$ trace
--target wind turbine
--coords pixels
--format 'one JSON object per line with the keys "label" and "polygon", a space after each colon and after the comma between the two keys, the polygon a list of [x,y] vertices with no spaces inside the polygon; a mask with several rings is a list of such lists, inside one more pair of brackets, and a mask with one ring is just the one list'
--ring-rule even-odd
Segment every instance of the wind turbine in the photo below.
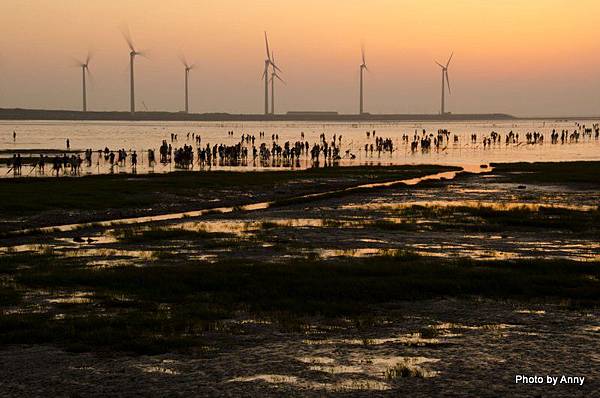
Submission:
{"label": "wind turbine", "polygon": [[436,61],[435,61],[437,65],[441,67],[442,79],[441,102],[441,115],[445,115],[445,88],[447,84],[448,89],[448,93],[451,94],[448,72],[448,68],[453,56],[453,52],[447,62],[445,66]]}
{"label": "wind turbine", "polygon": [[91,55],[88,51],[88,54],[85,60],[85,62],[77,61],[79,65],[78,66],[82,68],[82,96],[83,104],[82,108],[83,112],[87,112],[87,91],[86,78],[86,74],[90,74],[89,69],[89,63],[91,59]]}
{"label": "wind turbine", "polygon": [[364,113],[363,108],[363,101],[364,103],[363,97],[364,93],[363,86],[363,75],[365,70],[368,71],[368,70],[365,59],[365,53],[364,46],[362,46],[361,49],[362,60],[362,64],[360,66],[360,93],[359,110],[359,114],[363,114]]}
{"label": "wind turbine", "polygon": [[269,97],[268,99],[269,91],[269,67],[271,67],[275,70],[281,71],[273,62],[269,48],[269,45],[266,30],[264,33],[267,58],[264,60],[265,64],[264,71],[262,77],[265,83],[264,92],[264,111],[265,115],[269,114]]}
{"label": "wind turbine", "polygon": [[135,48],[129,32],[129,30],[123,30],[123,35],[129,47],[130,51],[130,111],[132,115],[135,114],[135,93],[134,70],[134,65],[135,57],[139,55],[144,56],[146,55],[142,52],[138,52]]}
{"label": "wind turbine", "polygon": [[195,68],[195,64],[189,65],[185,57],[182,55],[180,59],[185,68],[185,113],[189,113],[189,90],[188,86],[189,78],[189,72],[193,69]]}
{"label": "wind turbine", "polygon": [[[271,81],[271,114],[275,115],[275,79],[281,80],[280,81],[285,85],[285,81],[277,74],[277,71],[274,67],[271,73],[270,83]],[[274,65],[275,60],[274,53],[271,54],[273,65]]]}

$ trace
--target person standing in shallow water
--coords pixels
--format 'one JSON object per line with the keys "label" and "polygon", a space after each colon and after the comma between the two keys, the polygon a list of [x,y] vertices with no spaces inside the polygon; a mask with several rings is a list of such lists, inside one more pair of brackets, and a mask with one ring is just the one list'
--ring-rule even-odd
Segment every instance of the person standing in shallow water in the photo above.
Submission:
{"label": "person standing in shallow water", "polygon": [[70,141],[67,137],[66,142],[66,147],[68,151],[70,148]]}
{"label": "person standing in shallow water", "polygon": [[133,151],[132,155],[131,156],[131,160],[132,170],[134,173],[137,169],[137,155],[136,151]]}
{"label": "person standing in shallow water", "polygon": [[14,132],[13,130],[13,142],[16,142],[16,135],[17,135],[15,130]]}

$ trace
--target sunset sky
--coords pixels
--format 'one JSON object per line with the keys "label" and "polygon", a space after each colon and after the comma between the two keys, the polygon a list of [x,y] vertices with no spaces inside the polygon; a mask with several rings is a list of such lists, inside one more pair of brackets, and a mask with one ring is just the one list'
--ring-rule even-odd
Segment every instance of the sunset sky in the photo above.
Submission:
{"label": "sunset sky", "polygon": [[262,68],[265,55],[263,33],[267,29],[273,50],[287,85],[277,87],[277,111],[300,110],[331,110],[356,114],[358,106],[358,80],[361,42],[365,44],[369,69],[365,83],[365,109],[372,113],[439,113],[440,72],[433,60],[445,62],[452,51],[456,52],[449,71],[452,90],[446,109],[456,113],[503,112],[518,115],[600,115],[600,38],[597,25],[600,8],[599,0],[456,0],[452,1],[414,0],[290,0],[268,1],[236,0],[2,0],[0,7],[0,107],[78,109],[81,105],[81,78],[72,58],[84,58],[89,48],[94,52],[91,68],[94,78],[87,95],[90,110],[128,110],[128,50],[119,29],[127,25],[139,49],[149,51],[149,59],[139,58],[136,67],[137,109],[162,110],[176,111],[183,108],[183,69],[177,57],[181,51],[198,67],[191,73],[191,112],[261,113],[263,104]]}

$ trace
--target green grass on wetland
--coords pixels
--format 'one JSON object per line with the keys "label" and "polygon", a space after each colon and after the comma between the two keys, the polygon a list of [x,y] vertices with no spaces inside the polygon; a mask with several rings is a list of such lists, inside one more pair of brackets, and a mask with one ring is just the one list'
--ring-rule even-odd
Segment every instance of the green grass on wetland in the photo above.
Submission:
{"label": "green grass on wetland", "polygon": [[235,236],[234,234],[218,232],[210,232],[200,229],[193,230],[179,227],[171,228],[157,226],[148,228],[120,228],[114,232],[115,237],[122,243],[133,243],[138,244],[156,241],[191,240],[207,240],[223,238],[230,238]]}
{"label": "green grass on wetland", "polygon": [[[258,262],[224,261],[213,263],[187,261],[163,262],[159,259],[142,267],[127,266],[102,268],[89,266],[82,258],[63,258],[51,255],[13,254],[0,257],[0,273],[15,281],[14,292],[3,292],[4,297],[15,297],[26,292],[33,298],[36,291],[60,293],[92,292],[92,302],[88,304],[63,304],[58,309],[62,315],[57,317],[56,309],[46,312],[8,312],[0,317],[0,343],[53,343],[79,350],[106,348],[138,352],[159,352],[202,345],[202,333],[224,328],[223,320],[235,318],[243,314],[255,318],[273,319],[277,322],[292,323],[304,317],[316,316],[328,318],[371,316],[380,306],[396,301],[448,297],[483,297],[497,299],[567,301],[580,306],[597,306],[600,295],[600,264],[537,260],[475,262],[467,259],[445,260],[418,256],[412,253],[394,252],[387,255],[367,258],[348,258],[328,261],[317,259],[296,260],[287,264]],[[18,300],[10,299],[2,303],[2,307],[19,306]]]}
{"label": "green grass on wetland", "polygon": [[[463,229],[471,231],[506,232],[516,229],[543,229],[562,230],[584,234],[596,234],[600,225],[600,209],[578,210],[568,208],[547,206],[532,207],[523,205],[521,206],[509,207],[486,205],[462,205],[458,204],[446,206],[430,206],[416,205],[405,207],[390,208],[394,215],[410,220],[425,219],[436,221],[433,228],[452,229]],[[397,223],[384,220],[379,220],[372,223],[373,227],[384,229],[405,229],[411,227],[411,222]]]}

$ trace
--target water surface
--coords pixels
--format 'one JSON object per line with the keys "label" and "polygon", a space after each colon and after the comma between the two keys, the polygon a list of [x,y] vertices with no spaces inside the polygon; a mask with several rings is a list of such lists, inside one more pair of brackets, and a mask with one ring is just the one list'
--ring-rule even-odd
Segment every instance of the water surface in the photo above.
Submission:
{"label": "water surface", "polygon": [[[277,141],[281,146],[287,141],[293,142],[301,140],[301,133],[311,146],[318,142],[321,134],[325,134],[329,143],[335,135],[342,136],[340,165],[440,164],[447,165],[470,166],[493,162],[600,160],[600,141],[594,137],[581,137],[578,142],[551,144],[550,135],[553,130],[574,132],[577,128],[576,121],[514,120],[503,121],[487,121],[457,122],[399,122],[365,123],[340,122],[334,123],[296,122],[164,122],[6,121],[0,122],[0,157],[12,156],[12,152],[22,152],[24,157],[32,156],[38,158],[38,154],[28,155],[26,150],[65,150],[67,137],[72,150],[84,150],[89,147],[96,152],[107,147],[112,150],[124,149],[128,151],[137,151],[139,155],[138,173],[151,172],[168,172],[174,170],[173,164],[159,164],[149,169],[145,150],[154,149],[158,159],[158,149],[163,139],[168,141],[175,149],[186,144],[196,147],[192,135],[200,135],[202,146],[220,144],[233,145],[238,143],[242,134],[254,135],[257,149],[263,141],[270,149],[273,135],[279,136]],[[416,131],[420,136],[424,130],[435,135],[440,128],[451,131],[450,142],[428,151],[411,151],[410,142]],[[394,153],[365,153],[364,147],[374,143],[372,131],[379,137],[393,139]],[[94,174],[111,172],[109,165],[95,153],[91,167],[83,167],[82,174]],[[243,170],[266,169],[260,165],[251,161],[244,165],[232,166],[214,166],[210,169]],[[526,132],[538,132],[544,134],[544,144],[526,144]],[[483,137],[489,137],[492,130],[502,135],[501,143],[483,146]],[[519,135],[519,142],[506,145],[505,140],[506,134],[511,131]],[[308,156],[303,156],[298,167],[303,168],[312,166]],[[131,166],[112,168],[114,173],[131,172]],[[586,121],[579,124],[592,128],[593,121]],[[27,175],[32,167],[24,166],[22,175]],[[357,157],[353,160],[345,156],[347,151]],[[171,133],[177,134],[177,141],[171,141]],[[410,137],[408,143],[402,140],[403,134]],[[477,134],[476,142],[471,141],[471,134]],[[17,139],[13,142],[13,131],[17,132]],[[458,138],[457,143],[452,139],[455,134]],[[264,132],[264,138],[259,137],[259,132]],[[37,175],[34,170],[30,175]],[[0,172],[3,177],[7,172]]]}

